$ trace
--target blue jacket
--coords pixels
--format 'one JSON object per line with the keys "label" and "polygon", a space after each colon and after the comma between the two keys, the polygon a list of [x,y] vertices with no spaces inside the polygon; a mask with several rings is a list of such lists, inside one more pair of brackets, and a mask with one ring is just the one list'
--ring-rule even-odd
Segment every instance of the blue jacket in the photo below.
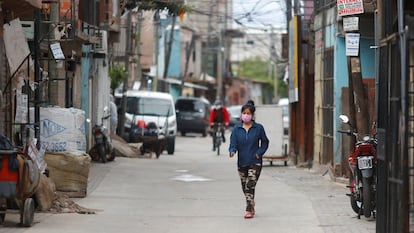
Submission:
{"label": "blue jacket", "polygon": [[[261,124],[254,122],[249,130],[247,131],[243,128],[242,123],[238,124],[233,128],[230,139],[229,152],[238,152],[238,166],[247,166],[257,164],[262,164],[262,157],[268,148],[269,140],[266,135],[264,128]],[[259,155],[259,159],[255,158],[257,153]]]}

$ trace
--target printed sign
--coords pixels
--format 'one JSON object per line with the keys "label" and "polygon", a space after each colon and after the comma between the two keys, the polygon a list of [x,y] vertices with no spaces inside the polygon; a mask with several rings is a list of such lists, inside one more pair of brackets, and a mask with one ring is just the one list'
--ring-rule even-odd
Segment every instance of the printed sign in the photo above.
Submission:
{"label": "printed sign", "polygon": [[345,37],[346,43],[346,56],[358,56],[359,52],[359,46],[360,34],[358,33],[347,33]]}
{"label": "printed sign", "polygon": [[359,30],[359,18],[357,17],[347,17],[343,18],[343,27],[344,31],[348,32],[351,31],[355,31]]}
{"label": "printed sign", "polygon": [[51,44],[50,47],[53,55],[56,60],[63,59],[65,59],[65,57],[61,48],[60,43],[53,43],[55,44]]}
{"label": "printed sign", "polygon": [[363,0],[337,0],[338,14],[340,16],[352,15],[356,14],[360,14],[364,12],[363,4]]}

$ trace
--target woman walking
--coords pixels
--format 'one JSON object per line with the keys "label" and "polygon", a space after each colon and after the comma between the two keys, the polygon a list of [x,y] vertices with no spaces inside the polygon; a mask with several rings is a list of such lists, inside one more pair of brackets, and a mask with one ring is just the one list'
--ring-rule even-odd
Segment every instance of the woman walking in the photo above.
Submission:
{"label": "woman walking", "polygon": [[229,149],[231,159],[238,152],[238,159],[237,164],[243,192],[246,199],[246,210],[244,218],[253,218],[255,211],[255,204],[254,200],[255,192],[255,188],[261,172],[263,162],[262,157],[268,148],[269,140],[266,135],[264,128],[262,125],[254,121],[255,106],[253,101],[249,100],[246,104],[242,106],[241,113],[241,117],[242,123],[235,126],[231,133]]}

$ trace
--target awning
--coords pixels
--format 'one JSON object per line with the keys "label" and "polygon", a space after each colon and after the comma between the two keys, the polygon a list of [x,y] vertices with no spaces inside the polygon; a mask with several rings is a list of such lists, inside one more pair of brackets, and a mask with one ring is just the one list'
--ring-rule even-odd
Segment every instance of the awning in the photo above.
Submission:
{"label": "awning", "polygon": [[[204,90],[208,90],[208,88],[204,86],[188,82],[184,82],[184,87],[192,88],[197,89]],[[168,78],[164,79],[159,79],[159,81],[164,81],[168,83],[173,84],[181,85],[181,80],[176,79],[172,78]]]}
{"label": "awning", "polygon": [[216,83],[216,78],[205,73],[202,73],[199,78],[198,81],[203,81],[211,83]]}

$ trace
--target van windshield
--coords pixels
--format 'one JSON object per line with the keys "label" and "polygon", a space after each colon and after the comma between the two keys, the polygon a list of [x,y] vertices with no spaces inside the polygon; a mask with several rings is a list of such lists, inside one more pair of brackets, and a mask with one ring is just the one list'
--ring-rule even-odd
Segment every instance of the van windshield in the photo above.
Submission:
{"label": "van windshield", "polygon": [[166,99],[150,98],[132,97],[128,97],[127,100],[126,112],[131,114],[138,115],[164,116],[172,116],[172,114],[174,114],[172,107],[171,101]]}
{"label": "van windshield", "polygon": [[201,101],[191,100],[178,100],[176,103],[176,110],[186,112],[204,112],[204,106],[202,102]]}

